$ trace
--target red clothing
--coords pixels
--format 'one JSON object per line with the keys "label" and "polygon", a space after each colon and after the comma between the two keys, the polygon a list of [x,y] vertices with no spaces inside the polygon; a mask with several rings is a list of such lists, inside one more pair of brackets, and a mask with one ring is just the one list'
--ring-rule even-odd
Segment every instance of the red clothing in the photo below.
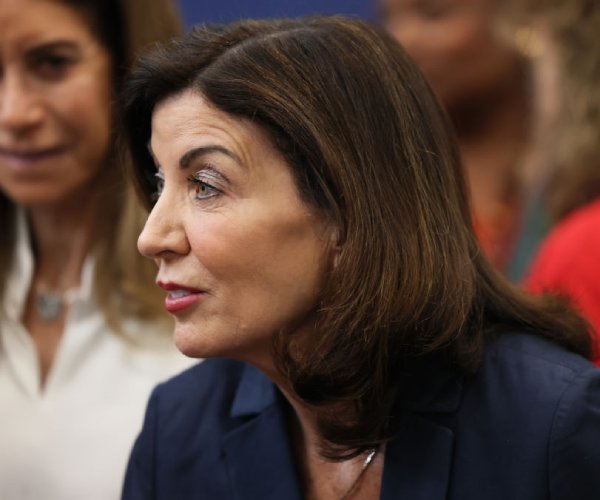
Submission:
{"label": "red clothing", "polygon": [[497,269],[504,274],[507,270],[507,267],[511,259],[517,234],[518,224],[520,214],[517,205],[507,203],[502,208],[494,217],[483,218],[480,214],[473,213],[472,216],[473,227],[479,243],[489,262]]}
{"label": "red clothing", "polygon": [[595,355],[594,362],[600,366],[600,199],[574,212],[558,224],[550,233],[542,244],[525,281],[525,287],[534,292],[549,291],[566,295],[588,320],[596,331],[595,342]]}

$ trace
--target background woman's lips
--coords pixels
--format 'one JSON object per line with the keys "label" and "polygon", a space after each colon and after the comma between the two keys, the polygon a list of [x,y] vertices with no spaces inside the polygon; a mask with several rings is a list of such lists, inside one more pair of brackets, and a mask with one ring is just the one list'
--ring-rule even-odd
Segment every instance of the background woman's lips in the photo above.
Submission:
{"label": "background woman's lips", "polygon": [[43,164],[44,161],[52,158],[62,153],[65,148],[61,147],[54,147],[56,148],[39,149],[41,150],[23,151],[0,148],[0,160],[3,164],[8,166],[17,170],[23,170],[36,167]]}

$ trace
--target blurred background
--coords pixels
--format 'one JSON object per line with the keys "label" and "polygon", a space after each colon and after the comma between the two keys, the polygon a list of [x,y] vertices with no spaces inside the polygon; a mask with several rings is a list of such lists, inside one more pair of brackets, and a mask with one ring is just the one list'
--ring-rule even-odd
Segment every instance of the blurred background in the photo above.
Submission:
{"label": "blurred background", "polygon": [[366,0],[254,0],[250,2],[246,0],[178,0],[186,23],[187,27],[200,22],[227,22],[242,18],[283,17],[289,17],[313,14],[343,14],[368,18],[373,18],[375,9],[373,2]]}

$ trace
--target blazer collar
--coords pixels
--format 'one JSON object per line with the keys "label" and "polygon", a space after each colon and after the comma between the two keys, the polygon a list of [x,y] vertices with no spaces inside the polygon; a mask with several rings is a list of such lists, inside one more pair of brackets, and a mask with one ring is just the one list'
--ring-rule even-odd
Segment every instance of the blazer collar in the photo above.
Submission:
{"label": "blazer collar", "polygon": [[[458,407],[461,394],[462,378],[438,365],[428,366],[424,365],[405,374],[399,405],[398,432],[395,438],[387,444],[381,494],[382,500],[392,500],[400,496],[414,500],[442,500],[446,498],[453,448],[453,431],[441,422]],[[235,499],[301,500],[300,485],[296,473],[294,458],[285,418],[286,404],[273,383],[258,370],[248,365],[244,369],[231,409],[231,416],[241,423],[224,437],[223,450]]]}
{"label": "blazer collar", "polygon": [[245,363],[242,373],[234,398],[230,414],[232,418],[248,417],[259,414],[268,407],[276,403],[278,394],[275,385],[258,369]]}
{"label": "blazer collar", "polygon": [[231,409],[231,416],[240,423],[224,436],[223,450],[233,495],[236,500],[282,500],[301,500],[300,485],[296,475],[294,456],[288,434],[285,415],[286,405],[274,384],[256,368],[246,364]]}
{"label": "blazer collar", "polygon": [[399,407],[417,413],[449,413],[457,410],[461,399],[464,377],[437,359],[424,359],[415,364],[410,368],[403,371],[400,376],[401,389],[398,398]]}
{"label": "blazer collar", "polygon": [[397,436],[387,444],[385,457],[381,496],[381,500],[392,500],[398,498],[409,498],[413,500],[443,500],[447,498],[448,486],[452,461],[454,434],[448,427],[418,415],[407,412],[400,417],[400,427]]}
{"label": "blazer collar", "polygon": [[387,444],[382,485],[381,500],[392,500],[399,497],[415,500],[444,500],[447,496],[452,460],[454,440],[454,433],[451,428],[454,412],[458,409],[462,395],[463,377],[439,360],[423,358],[418,360],[401,374],[401,388],[398,398],[396,423],[397,435]]}

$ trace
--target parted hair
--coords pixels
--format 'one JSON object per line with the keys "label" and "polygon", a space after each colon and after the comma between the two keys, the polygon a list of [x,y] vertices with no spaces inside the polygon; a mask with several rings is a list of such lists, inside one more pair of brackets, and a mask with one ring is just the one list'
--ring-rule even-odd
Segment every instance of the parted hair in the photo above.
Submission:
{"label": "parted hair", "polygon": [[[102,183],[96,181],[94,191],[89,193],[102,208],[93,231],[93,252],[96,258],[94,289],[98,302],[108,321],[116,331],[121,331],[121,320],[124,315],[133,314],[143,318],[159,319],[163,314],[161,294],[152,286],[156,272],[154,265],[140,256],[136,249],[136,240],[146,218],[146,213],[124,175],[129,156],[126,151],[118,152],[116,126],[119,121],[118,106],[114,105],[113,117],[115,132],[107,154],[106,166],[102,170]],[[152,43],[167,40],[182,32],[178,10],[172,0],[101,0],[56,0],[80,12],[101,45],[105,47],[111,57],[114,101],[122,89],[124,77],[139,54]],[[0,279],[3,284],[11,267],[15,243],[15,206],[5,194],[0,192],[0,266]],[[0,285],[0,299],[5,290]]]}
{"label": "parted hair", "polygon": [[292,333],[282,331],[275,339],[273,348],[279,368],[297,395],[316,410],[326,456],[345,458],[390,439],[394,432],[390,415],[394,414],[406,367],[433,359],[464,375],[472,373],[478,368],[487,338],[508,330],[523,330],[547,337],[587,357],[591,347],[584,322],[557,302],[542,303],[510,286],[488,265],[474,238],[456,145],[445,115],[425,80],[397,42],[368,22],[337,17],[314,17],[295,20],[241,21],[228,25],[205,25],[143,57],[130,77],[123,96],[124,124],[133,158],[134,178],[149,208],[156,190],[155,166],[148,150],[153,109],[159,102],[186,89],[196,89],[217,108],[234,116],[249,119],[265,129],[288,162],[302,200],[338,228],[338,260],[327,276],[316,309],[316,334],[306,349],[299,348]]}

